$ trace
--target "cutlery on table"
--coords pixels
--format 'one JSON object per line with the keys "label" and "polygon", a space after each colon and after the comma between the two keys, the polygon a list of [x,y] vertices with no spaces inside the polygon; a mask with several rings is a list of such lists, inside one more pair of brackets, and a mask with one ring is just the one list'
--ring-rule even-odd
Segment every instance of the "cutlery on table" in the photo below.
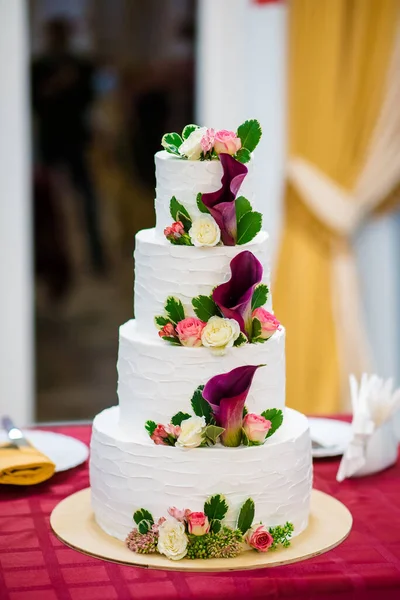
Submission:
{"label": "cutlery on table", "polygon": [[10,417],[6,415],[2,417],[1,422],[3,427],[7,433],[7,435],[12,445],[19,448],[32,446],[25,437],[21,430],[14,424]]}

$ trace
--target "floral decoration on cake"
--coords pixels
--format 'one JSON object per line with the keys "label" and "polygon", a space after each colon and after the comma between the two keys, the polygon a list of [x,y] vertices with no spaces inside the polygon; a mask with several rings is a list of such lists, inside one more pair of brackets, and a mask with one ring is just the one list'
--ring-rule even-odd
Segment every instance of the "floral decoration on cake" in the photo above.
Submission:
{"label": "floral decoration on cake", "polygon": [[168,133],[163,136],[161,143],[163,148],[168,152],[179,158],[190,160],[212,160],[220,158],[222,154],[228,154],[235,157],[239,162],[245,163],[249,161],[252,153],[261,139],[262,131],[260,124],[256,119],[246,120],[246,121],[238,127],[236,132],[225,130],[217,130],[192,124],[185,126],[181,134],[175,133]]}
{"label": "floral decoration on cake", "polygon": [[194,511],[172,507],[168,507],[168,517],[164,516],[155,521],[152,514],[144,508],[138,510],[132,515],[136,526],[126,538],[126,545],[131,551],[142,554],[160,553],[171,560],[191,559],[234,558],[244,551],[249,550],[264,552],[272,551],[279,547],[288,548],[294,530],[293,523],[287,522],[282,526],[268,527],[260,523],[254,523],[255,513],[255,503],[250,497],[242,504],[237,519],[235,528],[225,525],[224,521],[229,508],[226,499],[219,493],[205,500],[203,511]]}
{"label": "floral decoration on cake", "polygon": [[170,423],[165,425],[148,420],[145,427],[150,437],[156,445],[174,446],[184,448],[191,448],[212,446],[219,442],[224,446],[235,447],[240,445],[251,446],[261,445],[276,432],[283,422],[283,410],[272,408],[266,410],[260,414],[248,413],[245,404],[256,370],[264,365],[244,366],[236,368],[227,373],[215,376],[208,381],[206,385],[199,386],[195,391],[191,400],[191,405],[194,416],[185,412],[179,412],[172,417]]}
{"label": "floral decoration on cake", "polygon": [[155,316],[155,323],[160,337],[171,344],[189,347],[207,347],[216,355],[223,355],[228,348],[241,346],[247,343],[265,343],[280,327],[280,323],[275,316],[263,307],[267,300],[269,291],[267,286],[261,283],[263,272],[262,265],[251,251],[243,251],[230,261],[231,278],[213,290],[210,296],[200,295],[192,299],[192,306],[196,316],[186,316],[184,306],[180,300],[172,296],[168,297],[164,307],[165,315]]}
{"label": "floral decoration on cake", "polygon": [[201,215],[193,219],[184,206],[173,196],[170,202],[170,211],[173,223],[164,229],[164,235],[173,245],[181,245],[203,247],[213,247],[219,244],[230,246],[247,244],[260,232],[262,225],[262,213],[253,211],[250,202],[243,196],[237,196],[241,185],[248,171],[247,167],[228,154],[221,154],[220,159],[223,169],[223,175],[221,181],[221,188],[213,192],[197,194],[196,202]]}

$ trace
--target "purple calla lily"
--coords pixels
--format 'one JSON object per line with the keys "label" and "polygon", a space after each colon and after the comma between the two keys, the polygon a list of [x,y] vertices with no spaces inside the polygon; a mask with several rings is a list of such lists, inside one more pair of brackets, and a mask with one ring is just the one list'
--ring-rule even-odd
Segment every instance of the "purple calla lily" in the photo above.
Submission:
{"label": "purple calla lily", "polygon": [[212,295],[214,301],[220,309],[225,318],[234,318],[239,324],[241,331],[251,338],[252,320],[251,301],[256,285],[262,281],[263,269],[261,264],[251,251],[243,251],[234,258],[230,263],[231,277],[229,281],[216,287]]}
{"label": "purple calla lily", "polygon": [[225,429],[220,438],[223,445],[234,447],[240,445],[242,437],[242,426],[244,405],[255,373],[258,368],[263,365],[255,366],[244,366],[236,368],[227,373],[218,375],[209,380],[205,386],[202,394],[205,399],[211,406],[217,425]]}
{"label": "purple calla lily", "polygon": [[230,155],[222,152],[219,156],[223,169],[223,175],[221,181],[222,186],[218,191],[202,194],[202,201],[209,211],[221,230],[221,238],[224,245],[232,246],[236,244],[237,232],[237,223],[236,216],[235,199],[242,182],[248,171],[247,167],[235,159]]}

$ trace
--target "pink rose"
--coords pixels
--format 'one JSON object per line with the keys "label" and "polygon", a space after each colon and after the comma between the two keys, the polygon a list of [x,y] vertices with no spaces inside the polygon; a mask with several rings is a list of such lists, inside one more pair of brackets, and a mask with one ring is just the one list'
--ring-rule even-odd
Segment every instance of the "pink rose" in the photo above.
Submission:
{"label": "pink rose", "polygon": [[154,442],[157,445],[168,445],[165,441],[166,438],[168,438],[168,433],[165,428],[162,424],[158,424],[154,431],[153,432],[150,437]]}
{"label": "pink rose", "polygon": [[206,132],[203,136],[200,143],[203,153],[205,154],[210,151],[211,151],[214,145],[215,135],[215,130],[211,128],[206,130]]}
{"label": "pink rose", "polygon": [[260,552],[267,552],[273,543],[273,538],[264,525],[259,525],[252,528],[247,532],[246,537],[246,541],[248,545]]}
{"label": "pink rose", "polygon": [[169,515],[176,519],[176,520],[181,522],[185,521],[187,517],[190,513],[191,511],[188,509],[183,509],[181,510],[175,507],[169,507],[168,510]]}
{"label": "pink rose", "polygon": [[187,517],[188,529],[189,533],[197,536],[201,536],[209,532],[210,528],[210,524],[206,515],[202,512],[190,512]]}
{"label": "pink rose", "polygon": [[234,132],[225,130],[220,130],[215,133],[214,149],[217,154],[226,153],[232,155],[236,154],[241,147],[241,141],[239,137]]}
{"label": "pink rose", "polygon": [[270,429],[272,425],[270,420],[265,419],[263,416],[251,413],[245,415],[243,422],[243,429],[249,441],[261,444],[265,441],[267,434]]}
{"label": "pink rose", "polygon": [[280,328],[280,323],[275,316],[263,308],[259,307],[253,311],[252,316],[253,319],[256,318],[260,321],[261,325],[261,339],[268,339]]}
{"label": "pink rose", "polygon": [[185,231],[183,225],[181,221],[177,221],[179,222],[174,222],[171,227],[166,227],[164,230],[164,234],[168,240],[171,240],[178,239],[185,234]]}
{"label": "pink rose", "polygon": [[201,339],[201,335],[206,323],[195,317],[188,317],[179,322],[176,327],[176,330],[180,341],[183,346],[192,347],[198,347],[202,345]]}
{"label": "pink rose", "polygon": [[161,330],[157,333],[161,338],[165,336],[166,337],[178,337],[174,327],[171,323],[167,323],[167,324],[163,326]]}
{"label": "pink rose", "polygon": [[169,424],[165,426],[165,431],[173,437],[176,438],[178,438],[181,432],[181,427],[177,425],[178,426],[176,426],[172,424]]}

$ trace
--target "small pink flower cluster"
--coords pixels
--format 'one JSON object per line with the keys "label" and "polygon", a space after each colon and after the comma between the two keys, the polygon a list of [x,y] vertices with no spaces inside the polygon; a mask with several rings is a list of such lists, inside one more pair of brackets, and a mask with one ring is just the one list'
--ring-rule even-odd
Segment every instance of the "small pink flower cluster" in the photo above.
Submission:
{"label": "small pink flower cluster", "polygon": [[158,528],[156,532],[152,529],[145,534],[141,534],[136,527],[128,535],[125,542],[127,546],[131,551],[143,554],[155,553],[157,551],[158,533]]}
{"label": "small pink flower cluster", "polygon": [[210,531],[210,524],[208,518],[204,512],[192,512],[188,509],[184,509],[180,510],[175,507],[170,507],[167,512],[174,518],[180,522],[183,522],[187,524],[188,532],[193,535],[198,536],[204,535]]}
{"label": "small pink flower cluster", "polygon": [[241,141],[235,132],[226,130],[220,130],[216,132],[210,127],[203,136],[200,143],[204,155],[210,153],[214,150],[217,155],[224,153],[235,155],[241,147]]}
{"label": "small pink flower cluster", "polygon": [[201,336],[203,330],[206,325],[206,323],[195,317],[187,317],[178,323],[176,327],[171,323],[166,324],[158,333],[161,338],[166,337],[172,337],[177,338],[182,345],[188,347],[199,347],[202,345]]}
{"label": "small pink flower cluster", "polygon": [[272,424],[270,420],[264,418],[263,416],[252,413],[245,414],[243,421],[243,429],[249,441],[256,445],[263,444],[265,440],[268,433],[272,426]]}
{"label": "small pink flower cluster", "polygon": [[185,233],[184,227],[182,222],[180,221],[176,221],[178,222],[174,222],[171,226],[165,228],[164,230],[164,234],[169,241],[174,241],[182,237]]}
{"label": "small pink flower cluster", "polygon": [[265,308],[260,307],[253,311],[252,316],[253,320],[255,318],[259,320],[261,325],[261,339],[268,339],[280,328],[280,323],[273,314],[269,312]]}
{"label": "small pink flower cluster", "polygon": [[153,432],[150,437],[156,445],[175,445],[175,441],[179,436],[181,432],[181,428],[172,424],[164,425],[158,424]]}

